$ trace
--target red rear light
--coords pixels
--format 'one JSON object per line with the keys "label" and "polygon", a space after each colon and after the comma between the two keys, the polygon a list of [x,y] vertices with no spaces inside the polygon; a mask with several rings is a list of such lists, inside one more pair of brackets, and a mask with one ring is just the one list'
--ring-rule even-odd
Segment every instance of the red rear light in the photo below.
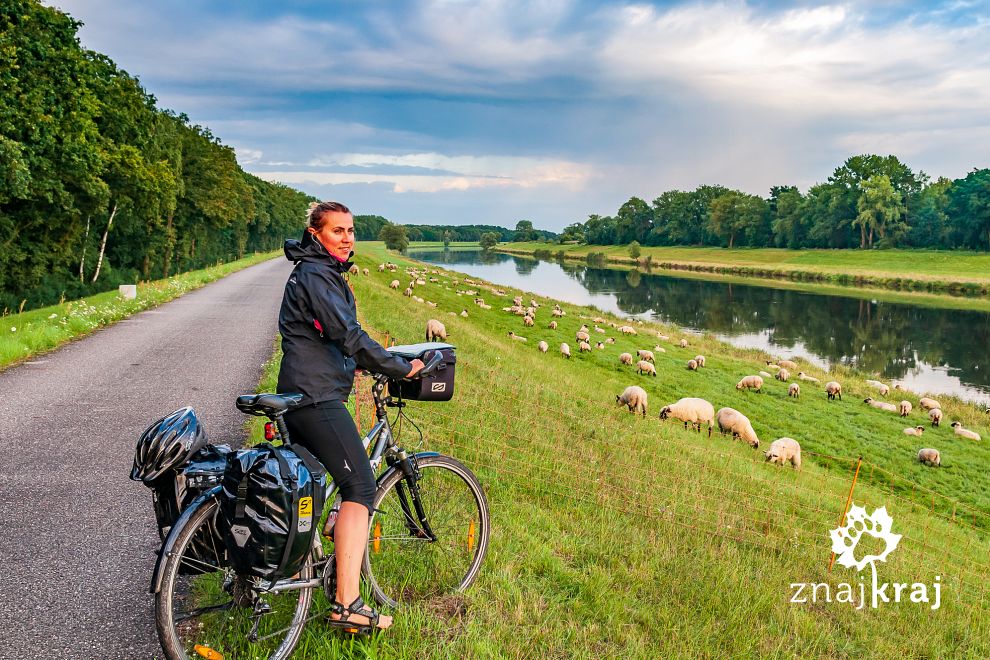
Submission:
{"label": "red rear light", "polygon": [[264,428],[264,436],[266,440],[274,440],[276,437],[276,433],[275,424],[269,421],[265,423]]}

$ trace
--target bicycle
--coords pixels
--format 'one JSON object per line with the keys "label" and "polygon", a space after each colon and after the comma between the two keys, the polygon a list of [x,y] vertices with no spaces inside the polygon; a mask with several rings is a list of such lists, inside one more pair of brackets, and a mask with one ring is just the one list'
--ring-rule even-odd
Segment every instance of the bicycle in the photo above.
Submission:
{"label": "bicycle", "polygon": [[[269,580],[238,575],[223,563],[223,545],[214,528],[221,487],[204,492],[184,510],[164,542],[153,577],[158,635],[168,659],[200,657],[211,659],[251,657],[287,658],[293,652],[308,621],[329,615],[336,588],[334,555],[327,552],[320,534],[315,534],[313,546],[299,574],[271,584]],[[369,593],[380,606],[395,608],[424,598],[463,591],[475,581],[487,550],[490,528],[489,508],[481,484],[468,468],[453,458],[434,452],[408,453],[397,444],[386,408],[398,407],[397,421],[403,417],[404,402],[386,393],[389,377],[377,374],[372,387],[376,424],[362,439],[366,450],[371,447],[370,461],[376,474],[384,461],[385,468],[378,477],[368,543],[362,563],[363,595]],[[245,413],[269,417],[266,429],[288,446],[291,441],[283,416],[302,396],[263,394],[237,397],[237,407]],[[330,541],[340,498],[332,481],[327,483],[325,502],[331,503],[322,536]],[[319,589],[328,603],[314,614],[309,611]],[[438,352],[420,373],[428,375],[441,359]]]}

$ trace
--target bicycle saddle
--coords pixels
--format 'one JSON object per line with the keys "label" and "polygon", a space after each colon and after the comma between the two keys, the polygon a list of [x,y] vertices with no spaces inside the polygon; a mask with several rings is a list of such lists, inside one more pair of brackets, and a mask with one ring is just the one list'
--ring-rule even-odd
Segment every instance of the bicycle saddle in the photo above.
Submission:
{"label": "bicycle saddle", "polygon": [[272,417],[283,413],[298,404],[303,398],[303,394],[298,393],[280,394],[267,394],[243,395],[237,397],[235,404],[240,411],[250,415]]}

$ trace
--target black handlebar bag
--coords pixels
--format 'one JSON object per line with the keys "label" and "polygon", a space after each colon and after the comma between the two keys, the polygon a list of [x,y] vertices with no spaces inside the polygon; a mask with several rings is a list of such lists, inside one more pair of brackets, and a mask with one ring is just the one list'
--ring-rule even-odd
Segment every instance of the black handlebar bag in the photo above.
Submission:
{"label": "black handlebar bag", "polygon": [[302,446],[276,446],[266,443],[253,448],[229,454],[223,479],[219,513],[216,524],[218,533],[222,536],[230,564],[238,574],[249,575],[275,581],[299,572],[312,545],[314,533],[322,512],[326,480],[325,467]]}
{"label": "black handlebar bag", "polygon": [[454,382],[456,358],[455,347],[448,344],[436,342],[426,342],[424,343],[389,347],[389,351],[408,360],[419,359],[428,364],[438,353],[441,357],[441,361],[431,373],[425,376],[410,379],[389,382],[389,394],[401,399],[424,401],[450,401],[454,393]]}

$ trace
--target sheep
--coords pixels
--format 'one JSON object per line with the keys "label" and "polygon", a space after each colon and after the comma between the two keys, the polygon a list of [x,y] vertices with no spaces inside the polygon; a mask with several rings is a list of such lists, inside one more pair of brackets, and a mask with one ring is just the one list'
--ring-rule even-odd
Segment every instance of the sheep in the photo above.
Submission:
{"label": "sheep", "polygon": [[631,413],[641,411],[645,419],[647,412],[647,392],[640,387],[635,385],[625,388],[621,395],[616,395],[616,404],[621,405],[626,405]]}
{"label": "sheep", "polygon": [[541,340],[538,344],[538,348],[541,353],[547,353],[549,348],[547,342]]}
{"label": "sheep", "polygon": [[880,401],[875,400],[871,397],[867,397],[869,398],[864,399],[864,403],[866,403],[871,406],[879,409],[891,412],[898,412],[898,407],[891,403]]}
{"label": "sheep", "polygon": [[798,372],[798,378],[805,381],[817,383],[820,383],[820,380],[818,378],[808,375],[803,372]]}
{"label": "sheep", "polygon": [[416,284],[419,286],[423,286],[427,283],[426,282],[425,280],[421,278],[417,278],[416,280]]}
{"label": "sheep", "polygon": [[606,320],[602,317],[594,317],[593,319],[593,323],[598,324],[602,324],[606,323]]}
{"label": "sheep", "polygon": [[606,343],[609,344],[614,344],[615,342],[615,338],[611,337],[610,337],[606,339]]}
{"label": "sheep", "polygon": [[910,414],[913,408],[912,404],[906,400],[902,400],[898,405],[898,409],[901,417],[905,417]]}
{"label": "sheep", "polygon": [[548,328],[552,330],[556,330],[558,326],[558,325],[557,321],[552,321],[548,324]]}
{"label": "sheep", "polygon": [[929,411],[929,418],[933,427],[938,427],[943,417],[943,411],[939,408],[934,408]]}
{"label": "sheep", "polygon": [[734,437],[738,437],[749,444],[754,448],[759,448],[759,439],[748,418],[737,410],[726,407],[721,409],[716,413],[715,420],[718,425],[721,432],[731,432]]}
{"label": "sheep", "polygon": [[682,338],[679,343],[680,348],[686,348],[688,345],[688,340],[683,338]]}
{"label": "sheep", "polygon": [[763,386],[763,378],[757,375],[749,375],[739,381],[736,386],[736,390],[749,389],[754,389],[760,392]]}
{"label": "sheep", "polygon": [[532,327],[535,323],[532,317],[526,316],[528,317],[524,317],[524,326],[528,327]]}
{"label": "sheep", "polygon": [[525,337],[524,337],[517,335],[512,331],[508,331],[508,336],[515,340],[523,342],[527,342],[529,340]]}
{"label": "sheep", "polygon": [[770,447],[765,453],[765,461],[780,465],[782,468],[789,460],[794,470],[799,470],[801,466],[801,449],[799,443],[794,439],[787,437],[781,437],[771,443]]}
{"label": "sheep", "polygon": [[522,306],[523,297],[520,295],[513,297],[513,301],[514,305],[518,306]]}
{"label": "sheep", "polygon": [[671,417],[684,423],[685,428],[690,424],[700,433],[702,423],[707,422],[709,438],[712,434],[714,415],[714,409],[711,403],[701,398],[686,397],[665,406],[661,409],[659,417],[661,421]]}
{"label": "sheep", "polygon": [[555,308],[552,312],[552,316],[555,317],[561,317],[565,316],[565,312],[561,309]]}
{"label": "sheep", "polygon": [[779,368],[775,377],[776,379],[782,382],[787,382],[791,374],[784,368]]}
{"label": "sheep", "polygon": [[466,318],[469,316],[467,311],[466,309],[462,309],[462,311],[460,314],[460,316]]}
{"label": "sheep", "polygon": [[382,263],[378,265],[378,272],[384,272],[386,267],[384,263]]}
{"label": "sheep", "polygon": [[633,356],[629,353],[622,353],[619,357],[620,363],[626,365],[633,365]]}
{"label": "sheep", "polygon": [[790,360],[778,360],[776,364],[780,366],[779,367],[788,369],[793,371],[798,369],[798,365],[794,362]]}
{"label": "sheep", "polygon": [[788,389],[788,395],[789,397],[793,396],[795,398],[799,398],[800,394],[800,385],[797,383],[791,383]]}
{"label": "sheep", "polygon": [[371,273],[370,272],[368,268],[364,268],[362,272],[363,272],[363,275],[367,276]]}
{"label": "sheep", "polygon": [[592,352],[592,347],[588,342],[584,341],[578,342],[579,352]]}
{"label": "sheep", "polygon": [[976,432],[963,428],[961,422],[955,421],[950,425],[954,429],[954,433],[958,436],[977,441],[981,441],[981,436]]}
{"label": "sheep", "polygon": [[919,425],[915,427],[908,427],[903,430],[903,433],[907,435],[921,437],[925,429],[922,425]]}
{"label": "sheep", "polygon": [[571,357],[570,349],[567,343],[561,343],[559,349],[562,356],[568,359]]}
{"label": "sheep", "polygon": [[696,360],[692,359],[687,362],[686,368],[689,370],[694,371],[698,370],[698,364]]}
{"label": "sheep", "polygon": [[618,330],[623,334],[634,335],[638,334],[635,328],[627,325],[619,326]]}
{"label": "sheep", "polygon": [[590,336],[588,332],[579,330],[576,334],[576,341],[581,342],[585,342],[590,341]]}
{"label": "sheep", "polygon": [[661,353],[666,353],[666,349],[658,345],[654,346],[653,351]]}
{"label": "sheep", "polygon": [[604,343],[599,341],[599,342],[596,343],[596,348],[599,350],[604,350],[605,346],[605,344]]}
{"label": "sheep", "polygon": [[596,325],[592,329],[597,333],[604,334],[606,331],[602,328]]}
{"label": "sheep", "polygon": [[358,266],[356,265],[352,265],[348,272],[353,275],[356,275],[360,274],[360,270]]}
{"label": "sheep", "polygon": [[667,335],[663,334],[659,331],[657,331],[657,337],[665,341],[669,341],[670,337]]}
{"label": "sheep", "polygon": [[530,302],[530,306],[534,308],[539,308],[540,306],[540,304],[536,301],[533,299],[531,299]]}
{"label": "sheep", "polygon": [[426,302],[424,298],[416,296],[413,296],[413,299],[418,302],[420,303],[424,303]]}
{"label": "sheep", "polygon": [[392,280],[389,286],[390,286],[391,289],[396,290],[399,288],[400,284],[398,280]]}
{"label": "sheep", "polygon": [[781,367],[770,360],[765,360],[768,369],[773,370],[777,370],[781,369]]}
{"label": "sheep", "polygon": [[585,324],[581,324],[583,325],[579,328],[578,332],[588,333],[589,331],[589,327]]}
{"label": "sheep", "polygon": [[836,381],[830,381],[826,383],[825,388],[827,395],[827,400],[833,400],[837,397],[841,401],[842,397],[841,394],[841,384]]}
{"label": "sheep", "polygon": [[426,303],[429,307],[433,308],[437,308],[438,307],[438,303],[430,301],[426,301]]}
{"label": "sheep", "polygon": [[918,457],[919,462],[930,467],[936,467],[940,466],[940,455],[939,451],[933,448],[924,448],[919,450]]}
{"label": "sheep", "polygon": [[639,375],[644,375],[642,374],[650,375],[656,377],[657,375],[655,367],[652,363],[642,360],[641,360],[636,364]]}
{"label": "sheep", "polygon": [[757,374],[763,378],[768,379],[772,378],[772,376],[770,373],[761,370]]}
{"label": "sheep", "polygon": [[638,350],[638,356],[640,359],[655,363],[654,356],[652,352],[648,350]]}
{"label": "sheep", "polygon": [[697,363],[699,368],[701,368],[705,367],[705,365],[706,359],[704,355],[697,355],[694,359]]}
{"label": "sheep", "polygon": [[412,297],[413,295],[413,290],[409,288],[407,288],[403,291],[403,295],[407,297]]}
{"label": "sheep", "polygon": [[942,407],[938,401],[927,397],[924,397],[919,400],[919,406],[925,410],[929,410]]}

